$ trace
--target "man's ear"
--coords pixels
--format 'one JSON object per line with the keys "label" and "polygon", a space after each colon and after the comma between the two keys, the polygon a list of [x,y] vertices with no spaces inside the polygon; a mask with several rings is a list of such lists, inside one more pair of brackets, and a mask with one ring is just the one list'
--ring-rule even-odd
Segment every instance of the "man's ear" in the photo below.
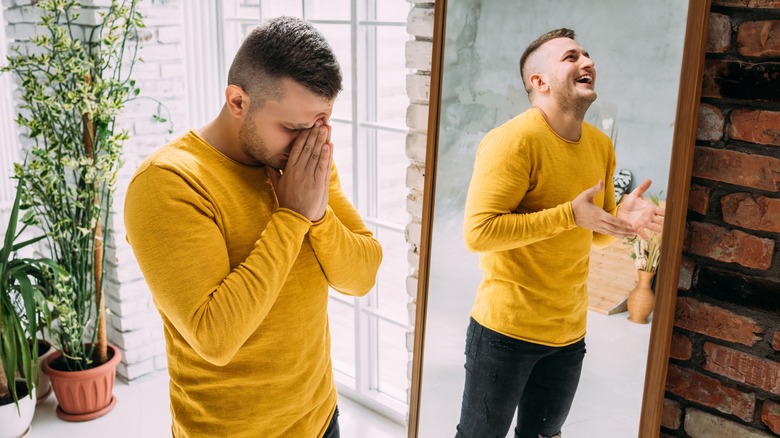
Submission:
{"label": "man's ear", "polygon": [[529,76],[529,82],[531,86],[534,90],[543,94],[549,92],[549,84],[546,79],[542,73],[534,73]]}
{"label": "man's ear", "polygon": [[250,103],[250,98],[240,86],[230,84],[225,91],[226,103],[229,111],[234,118],[242,118],[248,111]]}

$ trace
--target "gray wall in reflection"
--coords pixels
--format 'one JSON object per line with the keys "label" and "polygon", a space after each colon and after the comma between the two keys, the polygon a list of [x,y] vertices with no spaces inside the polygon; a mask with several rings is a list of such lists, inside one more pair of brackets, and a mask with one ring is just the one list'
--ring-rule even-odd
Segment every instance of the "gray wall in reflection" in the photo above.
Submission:
{"label": "gray wall in reflection", "polygon": [[486,132],[530,107],[519,73],[518,61],[525,47],[538,36],[554,28],[567,27],[577,31],[577,40],[590,54],[596,65],[598,98],[589,110],[586,120],[600,128],[614,140],[618,169],[627,168],[634,174],[635,181],[651,178],[654,184],[650,191],[665,197],[682,54],[682,44],[685,28],[685,15],[679,11],[688,5],[678,0],[661,0],[650,2],[607,0],[592,2],[565,0],[530,1],[504,0],[456,0],[449,2],[446,29],[445,56],[442,96],[442,110],[436,208],[462,210],[476,148]]}

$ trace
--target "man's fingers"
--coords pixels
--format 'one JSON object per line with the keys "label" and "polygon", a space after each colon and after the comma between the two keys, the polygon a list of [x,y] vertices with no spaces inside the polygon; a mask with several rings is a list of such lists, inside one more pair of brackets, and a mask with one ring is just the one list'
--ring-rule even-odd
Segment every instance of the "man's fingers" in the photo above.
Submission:
{"label": "man's fingers", "polygon": [[604,189],[604,182],[603,180],[599,180],[597,184],[588,189],[589,195],[591,199],[593,198],[600,192]]}
{"label": "man's fingers", "polygon": [[321,157],[321,153],[322,147],[325,143],[325,139],[327,135],[328,131],[324,126],[318,127],[320,128],[315,128],[312,132],[314,139],[312,144],[312,148],[310,152],[308,161],[306,164],[306,169],[315,169],[319,164]]}
{"label": "man's fingers", "polygon": [[631,192],[631,195],[641,198],[644,194],[650,187],[652,183],[652,182],[649,178],[644,181],[636,188]]}
{"label": "man's fingers", "polygon": [[327,187],[327,180],[329,173],[330,169],[329,165],[331,161],[331,151],[330,147],[327,143],[322,145],[319,156],[315,173],[315,181],[318,182],[325,180],[325,184]]}
{"label": "man's fingers", "polygon": [[308,162],[311,158],[311,156],[315,151],[315,146],[320,135],[320,127],[316,127],[308,131],[308,135],[306,141],[303,146],[303,149],[300,156],[301,163],[304,167],[308,167]]}
{"label": "man's fingers", "polygon": [[303,147],[308,135],[306,132],[300,132],[298,136],[294,141],[289,154],[286,168],[295,165],[298,161],[300,157]]}

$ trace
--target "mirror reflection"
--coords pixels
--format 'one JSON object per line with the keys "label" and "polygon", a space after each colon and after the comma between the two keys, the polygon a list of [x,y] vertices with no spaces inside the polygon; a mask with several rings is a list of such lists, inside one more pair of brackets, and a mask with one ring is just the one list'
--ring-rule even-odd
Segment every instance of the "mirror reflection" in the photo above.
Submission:
{"label": "mirror reflection", "polygon": [[[518,67],[519,57],[534,39],[555,28],[575,29],[577,46],[567,47],[561,52],[588,57],[595,71],[595,83],[573,83],[589,72],[587,62],[578,66],[577,73],[561,73],[574,94],[587,94],[590,85],[598,95],[583,116],[595,136],[612,142],[615,174],[622,176],[617,185],[623,187],[631,176],[627,193],[649,178],[653,183],[644,195],[654,194],[663,200],[668,173],[686,18],[686,4],[678,1],[660,0],[637,4],[613,1],[586,4],[570,0],[524,2],[522,8],[512,1],[450,0],[447,5],[442,73],[441,109],[431,250],[418,437],[453,436],[460,417],[466,374],[464,369],[467,331],[474,346],[474,326],[469,327],[470,314],[496,327],[501,334],[548,346],[576,343],[578,335],[560,327],[572,323],[570,315],[556,320],[532,307],[522,319],[509,312],[517,300],[491,302],[497,293],[490,290],[502,275],[531,278],[548,286],[568,281],[560,270],[553,270],[557,258],[570,259],[566,245],[547,248],[548,254],[531,267],[528,258],[507,265],[484,255],[480,271],[480,255],[467,249],[465,236],[472,250],[505,250],[483,242],[494,230],[479,228],[479,215],[513,199],[512,175],[518,175],[517,159],[505,151],[476,159],[478,147],[488,132],[525,113],[537,123],[555,125],[544,111],[532,110]],[[637,280],[637,270],[631,259],[631,247],[617,239],[609,247],[592,249],[588,276],[587,349],[576,394],[563,429],[564,436],[636,436],[638,426],[650,326],[629,322],[625,299]],[[579,183],[588,166],[557,173],[544,168],[545,187],[566,188]],[[534,190],[540,170],[526,171],[528,181],[521,188],[527,193]],[[525,77],[542,91],[545,82],[559,79],[549,74],[541,78]],[[464,236],[464,210],[470,219],[469,235]],[[493,279],[493,286],[484,286],[483,273]],[[605,207],[603,193],[595,201]],[[513,212],[524,212],[522,201]],[[493,339],[490,344],[500,344],[506,339]],[[496,268],[516,271],[496,273]],[[607,180],[608,191],[616,180]],[[511,422],[509,437],[517,423]],[[547,325],[538,322],[547,317]]]}

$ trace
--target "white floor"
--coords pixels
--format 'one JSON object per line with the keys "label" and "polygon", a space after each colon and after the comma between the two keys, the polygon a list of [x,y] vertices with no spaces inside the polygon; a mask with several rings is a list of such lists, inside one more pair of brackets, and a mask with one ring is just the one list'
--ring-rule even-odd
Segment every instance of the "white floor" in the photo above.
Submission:
{"label": "white floor", "polygon": [[[113,389],[118,402],[113,411],[103,417],[88,422],[72,423],[58,419],[55,412],[57,404],[53,395],[37,407],[29,435],[25,438],[75,437],[82,438],[86,437],[109,436],[119,438],[157,438],[170,437],[170,414],[168,400],[168,376],[162,372],[135,382],[129,385],[118,381]],[[358,437],[363,438],[399,438],[406,437],[406,428],[342,396],[339,400],[339,424],[342,438]]]}
{"label": "white floor", "polygon": [[[575,402],[564,429],[567,438],[614,437],[636,437],[646,357],[646,344],[650,326],[634,324],[627,321],[627,313],[607,316],[591,312],[589,316],[588,349],[582,378]],[[170,424],[167,375],[162,373],[129,384],[117,382],[115,392],[118,402],[114,410],[104,417],[84,423],[71,423],[59,420],[55,415],[56,401],[52,395],[37,408],[29,438],[110,436],[119,437],[170,437]],[[406,428],[342,396],[339,401],[341,437],[346,438],[406,438]],[[427,426],[420,429],[436,432],[426,432],[418,438],[453,437],[457,418],[450,415],[439,417],[430,408],[428,418],[422,420]],[[452,391],[458,394],[462,391],[462,383]],[[451,380],[449,386],[458,386]]]}
{"label": "white floor", "polygon": [[[641,408],[650,326],[628,322],[626,313],[609,316],[589,311],[588,317],[587,350],[580,382],[571,410],[562,431],[565,438],[626,437],[637,436]],[[442,333],[436,338],[426,340],[426,354],[423,359],[430,364],[423,375],[419,434],[419,438],[445,438],[454,436],[460,410],[460,404],[464,378],[462,345],[465,337],[465,327],[456,334]],[[458,343],[461,352],[453,355],[451,343]],[[513,425],[509,430],[508,437],[513,437]],[[435,347],[429,347],[428,341],[433,341]]]}

